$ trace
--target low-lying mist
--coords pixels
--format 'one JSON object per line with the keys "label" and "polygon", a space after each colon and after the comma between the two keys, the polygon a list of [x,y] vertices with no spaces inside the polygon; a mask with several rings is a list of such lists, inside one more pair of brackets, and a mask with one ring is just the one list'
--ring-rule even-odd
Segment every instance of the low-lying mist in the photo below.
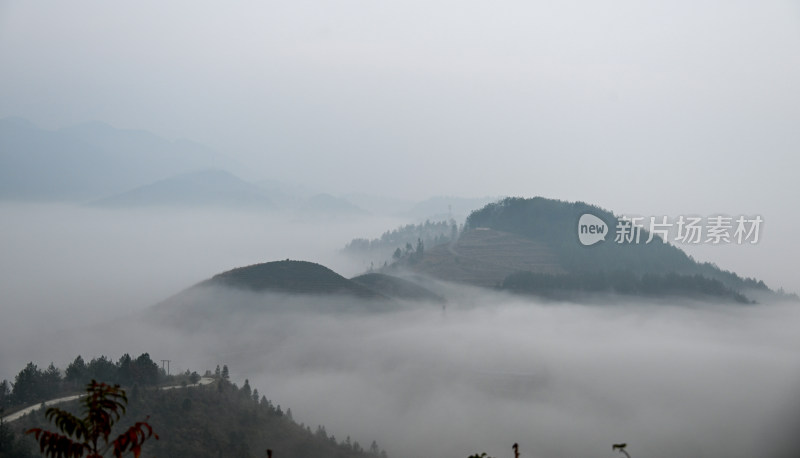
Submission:
{"label": "low-lying mist", "polygon": [[[355,236],[375,236],[405,221],[382,217],[328,217],[299,219],[294,215],[227,210],[216,208],[173,208],[105,209],[73,205],[16,203],[2,202],[0,208],[0,303],[3,315],[0,325],[0,379],[11,379],[29,360],[57,358],[47,352],[58,344],[42,337],[41,333],[109,320],[143,310],[196,283],[228,269],[278,259],[306,259],[321,263],[346,276],[356,275],[369,267],[340,255],[341,248]],[[31,334],[50,344],[41,352],[21,345]]]}
{"label": "low-lying mist", "polygon": [[252,312],[254,296],[269,304],[275,297],[251,293],[227,294],[221,309],[236,310],[238,294],[251,310],[230,313],[189,330],[152,323],[153,310],[140,317],[57,337],[61,356],[109,354],[116,358],[123,352],[149,351],[154,359],[171,358],[173,372],[189,368],[200,371],[227,363],[234,381],[249,384],[313,429],[320,423],[340,440],[348,435],[365,445],[374,439],[394,457],[465,456],[485,450],[492,456],[511,456],[510,444],[521,443],[524,456],[554,457],[611,456],[611,443],[628,442],[631,456],[679,456],[734,457],[776,456],[790,446],[800,418],[800,361],[797,357],[800,339],[796,332],[800,311],[796,304],[734,306],[685,303],[672,305],[631,302],[615,305],[547,304],[470,289],[463,303],[406,305],[406,310],[388,313],[310,312],[307,304],[280,297],[286,312]]}
{"label": "low-lying mist", "polygon": [[295,315],[268,316],[226,330],[220,360],[229,364],[236,379],[247,378],[264,393],[293,410],[296,420],[324,424],[336,435],[351,434],[363,443],[375,438],[396,456],[464,456],[485,450],[494,456],[510,456],[510,444],[521,443],[526,456],[608,456],[612,442],[628,442],[632,456],[674,456],[759,457],[780,435],[773,430],[782,423],[787,403],[797,401],[800,393],[800,362],[795,351],[800,347],[796,327],[800,313],[794,305],[747,308],[685,304],[670,306],[633,303],[601,307],[572,304],[540,304],[485,293],[468,307],[417,309],[402,313],[369,316]]}
{"label": "low-lying mist", "polygon": [[120,212],[116,218],[79,219],[97,210],[29,213],[26,225],[3,220],[6,258],[2,262],[4,317],[0,331],[0,368],[9,380],[28,361],[65,367],[78,353],[87,359],[104,354],[116,360],[124,353],[149,353],[154,360],[170,359],[172,372],[228,365],[234,382],[249,384],[313,429],[320,423],[340,441],[348,435],[366,446],[374,439],[394,457],[464,456],[485,451],[496,457],[511,456],[511,444],[519,442],[522,456],[549,457],[615,456],[610,445],[626,441],[632,457],[704,456],[725,458],[791,455],[800,416],[799,308],[795,303],[748,306],[661,301],[657,304],[628,299],[610,305],[544,302],[452,285],[448,304],[399,304],[398,311],[381,313],[314,311],[307,298],[280,298],[279,310],[256,310],[259,301],[276,305],[276,295],[224,291],[215,297],[218,313],[184,327],[180,320],[160,320],[151,305],[226,268],[289,257],[317,261],[349,276],[361,269],[337,258],[336,249],[354,236],[375,233],[393,223],[375,220],[318,224],[247,215],[220,217],[193,213],[138,216]]}

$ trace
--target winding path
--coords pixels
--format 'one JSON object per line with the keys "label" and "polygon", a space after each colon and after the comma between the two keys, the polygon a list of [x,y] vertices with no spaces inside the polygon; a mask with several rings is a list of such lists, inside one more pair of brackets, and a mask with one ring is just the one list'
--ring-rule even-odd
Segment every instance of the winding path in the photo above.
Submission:
{"label": "winding path", "polygon": [[[50,406],[78,399],[86,395],[82,394],[80,395],[75,395],[48,400],[25,408],[12,414],[10,414],[0,419],[3,422],[13,422],[34,411],[42,407],[42,404],[49,407]],[[212,383],[215,379],[208,377],[202,377],[198,383],[189,385],[185,385],[185,387],[206,385]],[[174,386],[156,387],[164,390],[180,388],[184,387],[184,385],[172,385]]]}

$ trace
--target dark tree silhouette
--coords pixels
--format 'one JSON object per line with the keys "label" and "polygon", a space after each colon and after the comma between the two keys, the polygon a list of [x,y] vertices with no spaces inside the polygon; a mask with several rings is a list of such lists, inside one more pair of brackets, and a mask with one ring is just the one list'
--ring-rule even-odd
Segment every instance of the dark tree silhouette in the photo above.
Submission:
{"label": "dark tree silhouette", "polygon": [[65,372],[65,379],[69,382],[75,384],[75,385],[85,383],[86,379],[88,379],[88,368],[83,358],[79,354],[72,363],[69,364]]}
{"label": "dark tree silhouette", "polygon": [[631,458],[628,452],[625,450],[627,446],[627,443],[621,443],[617,444],[613,444],[612,449],[612,451],[618,451],[626,456],[627,458]]}

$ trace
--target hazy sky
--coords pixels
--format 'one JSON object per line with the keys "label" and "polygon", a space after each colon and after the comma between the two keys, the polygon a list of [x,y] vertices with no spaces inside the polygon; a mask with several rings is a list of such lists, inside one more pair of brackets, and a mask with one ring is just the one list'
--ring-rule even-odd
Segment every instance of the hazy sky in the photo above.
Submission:
{"label": "hazy sky", "polygon": [[317,183],[331,192],[365,191],[420,198],[435,194],[484,195],[520,194],[592,201],[619,211],[677,212],[767,212],[771,200],[800,195],[800,187],[793,174],[799,163],[792,155],[800,144],[800,5],[797,1],[605,2],[459,1],[430,2],[314,1],[270,2],[42,2],[0,1],[0,116],[23,116],[47,128],[98,119],[123,128],[147,129],[171,138],[184,137],[206,143],[253,166],[253,175]]}
{"label": "hazy sky", "polygon": [[[690,254],[797,292],[797,240],[800,155],[800,1],[445,1],[137,2],[0,0],[0,117],[21,116],[50,129],[93,120],[201,142],[250,166],[248,179],[271,178],[308,185],[335,194],[358,192],[417,199],[435,195],[523,195],[587,201],[618,212],[651,215],[762,214],[766,223],[758,246],[690,247]],[[773,308],[753,319],[750,308],[727,317],[713,310],[698,317],[679,309],[607,312],[540,306],[523,310],[514,302],[492,312],[468,312],[445,323],[414,315],[395,328],[378,320],[311,323],[267,359],[252,360],[276,372],[260,372],[235,359],[234,371],[295,408],[299,416],[398,447],[425,426],[468,451],[479,451],[459,425],[481,429],[486,417],[511,419],[510,432],[537,431],[547,456],[572,456],[634,436],[645,450],[671,450],[671,437],[711,440],[733,437],[734,456],[753,456],[751,436],[739,435],[767,417],[796,380],[797,311]],[[8,378],[28,360],[63,362],[83,346],[38,347],[19,344],[34,339],[28,326],[47,318],[71,327],[85,310],[104,318],[129,309],[141,309],[217,272],[239,265],[288,257],[325,263],[349,275],[332,253],[352,237],[378,235],[398,222],[307,227],[248,216],[219,220],[192,215],[111,216],[90,210],[5,207],[0,222],[0,280],[5,312],[29,311],[30,316],[0,323],[0,368]],[[433,373],[449,382],[486,370],[519,375],[553,374],[558,385],[519,403],[516,395],[488,390],[477,382],[454,387],[441,381],[395,394],[421,371],[410,366],[386,373],[382,365],[418,360],[435,368],[455,358],[451,372]],[[322,377],[293,372],[292,360],[328,347],[349,373],[311,365]],[[173,336],[158,333],[162,348],[138,335],[116,343],[120,352],[150,351],[161,358]],[[498,456],[512,439],[487,431],[477,439]],[[339,413],[365,395],[384,402],[359,404],[351,421]],[[602,433],[571,442],[571,424],[578,433],[602,426]],[[329,386],[346,387],[328,408],[311,411],[331,397]],[[365,336],[329,346],[322,338],[344,334]],[[664,378],[670,387],[651,396],[644,388]],[[388,434],[379,422],[388,412],[399,413]],[[627,383],[623,376],[642,364],[648,371]],[[475,324],[496,339],[481,352],[464,354],[488,343]],[[562,343],[560,332],[579,337],[574,346]],[[466,420],[449,426],[447,409]],[[199,370],[209,361],[182,362]],[[382,354],[377,342],[398,349]],[[422,437],[420,448],[440,438]],[[616,359],[633,348],[633,359]],[[414,423],[421,418],[443,424]]]}

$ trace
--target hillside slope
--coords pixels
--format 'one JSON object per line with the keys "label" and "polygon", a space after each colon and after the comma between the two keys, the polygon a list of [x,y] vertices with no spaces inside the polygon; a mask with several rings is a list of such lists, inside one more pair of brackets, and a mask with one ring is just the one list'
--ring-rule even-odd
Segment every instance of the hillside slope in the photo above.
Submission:
{"label": "hillside slope", "polygon": [[[572,273],[630,271],[640,274],[667,274],[698,275],[717,280],[737,291],[769,291],[762,281],[740,277],[734,273],[722,270],[709,263],[699,263],[679,248],[656,237],[649,243],[614,243],[613,238],[589,247],[579,244],[577,236],[578,221],[582,214],[589,213],[603,220],[613,232],[619,218],[609,211],[581,202],[567,202],[536,197],[531,199],[509,198],[490,204],[472,213],[466,220],[465,231],[484,228],[508,232],[545,245],[553,250],[559,263],[565,271]],[[642,238],[647,239],[647,231],[642,231]]]}
{"label": "hillside slope", "polygon": [[444,300],[442,297],[423,287],[411,281],[401,278],[389,275],[378,273],[368,273],[352,278],[351,280],[385,296],[400,300],[421,301],[429,301],[440,302]]}
{"label": "hillside slope", "polygon": [[283,260],[233,269],[214,276],[170,297],[154,306],[145,319],[189,329],[213,327],[214,323],[235,320],[246,320],[255,314],[304,312],[311,313],[373,312],[397,310],[401,305],[391,298],[360,283],[350,280],[319,264],[303,261]]}
{"label": "hillside slope", "polygon": [[[159,456],[175,458],[264,457],[266,449],[271,449],[276,458],[324,457],[337,458],[376,458],[387,455],[374,442],[363,446],[356,441],[337,440],[326,433],[325,428],[320,426],[310,427],[294,422],[290,410],[285,410],[251,388],[246,380],[241,388],[223,379],[209,385],[163,390],[133,387],[127,389],[129,401],[127,411],[121,422],[124,426],[146,419],[158,435],[158,440],[147,440],[141,456]],[[56,429],[44,419],[43,411],[39,410],[8,426],[17,437],[17,448],[31,450],[36,448],[32,437],[22,435],[25,430],[32,427],[43,427],[50,430]],[[78,413],[76,403],[62,405],[65,410]],[[31,456],[21,452],[19,456]]]}
{"label": "hillside slope", "polygon": [[238,268],[218,274],[210,279],[200,283],[200,286],[220,286],[255,291],[267,291],[298,294],[304,294],[347,295],[360,298],[375,299],[381,299],[385,297],[359,284],[354,282],[319,264],[305,261],[284,260],[259,264]]}
{"label": "hillside slope", "polygon": [[[747,303],[775,298],[797,299],[797,297],[770,290],[762,281],[742,277],[711,264],[697,262],[677,246],[654,237],[650,241],[648,231],[641,229],[640,243],[616,243],[614,234],[621,219],[609,211],[581,202],[570,202],[537,197],[533,198],[508,198],[489,204],[470,214],[457,241],[426,248],[423,255],[403,256],[383,271],[389,273],[406,269],[438,279],[484,287],[498,288],[521,293],[563,297],[563,292],[578,292],[582,294],[611,293],[656,296],[681,296]],[[581,245],[578,235],[579,219],[586,214],[593,215],[607,225],[606,239],[591,246]]]}
{"label": "hillside slope", "polygon": [[517,235],[487,228],[480,228],[465,231],[455,243],[439,245],[425,251],[423,258],[418,262],[409,266],[413,271],[447,281],[461,282],[478,286],[491,287],[499,285],[508,275],[520,271],[528,271],[557,274],[565,272],[558,260],[557,253],[544,243],[533,241]]}

